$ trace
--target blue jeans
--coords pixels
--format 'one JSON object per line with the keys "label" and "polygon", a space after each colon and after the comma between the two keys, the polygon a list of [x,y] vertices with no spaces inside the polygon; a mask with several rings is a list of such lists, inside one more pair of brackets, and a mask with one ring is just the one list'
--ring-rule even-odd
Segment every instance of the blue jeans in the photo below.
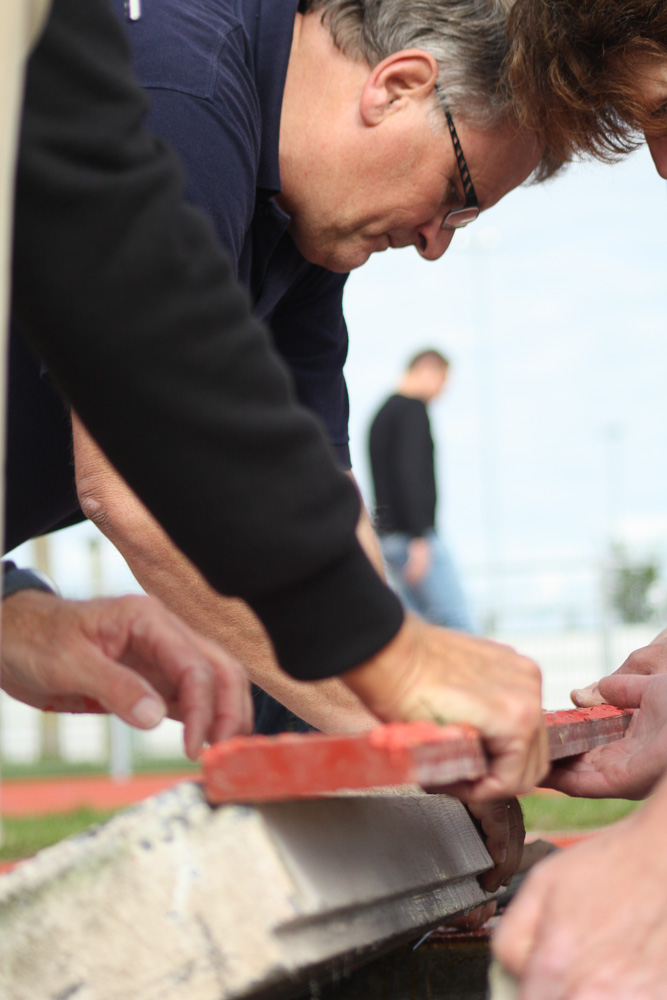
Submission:
{"label": "blue jeans", "polygon": [[425,532],[424,537],[429,543],[431,554],[431,564],[424,578],[415,585],[408,585],[403,578],[403,571],[407,562],[410,536],[399,532],[380,536],[380,543],[387,568],[389,582],[408,609],[430,623],[470,632],[476,632],[467,604],[458,573],[449,551],[433,530]]}

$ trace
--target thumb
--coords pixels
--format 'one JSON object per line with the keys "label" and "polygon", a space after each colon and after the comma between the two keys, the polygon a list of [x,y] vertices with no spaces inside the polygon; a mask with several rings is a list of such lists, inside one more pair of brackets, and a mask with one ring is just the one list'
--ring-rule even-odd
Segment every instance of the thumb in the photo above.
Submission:
{"label": "thumb", "polygon": [[585,687],[579,689],[575,689],[570,692],[570,697],[575,706],[582,708],[586,708],[596,706],[603,703],[603,698],[601,695],[598,682],[594,682]]}
{"label": "thumb", "polygon": [[637,708],[648,685],[653,678],[648,675],[626,674],[614,674],[601,679],[599,683],[600,691],[607,702],[619,708]]}
{"label": "thumb", "polygon": [[129,724],[140,729],[152,729],[163,720],[167,712],[167,707],[163,699],[147,681],[130,668],[122,665],[107,657],[97,650],[93,650],[89,657],[81,686],[82,693],[99,702],[107,711],[116,715]]}

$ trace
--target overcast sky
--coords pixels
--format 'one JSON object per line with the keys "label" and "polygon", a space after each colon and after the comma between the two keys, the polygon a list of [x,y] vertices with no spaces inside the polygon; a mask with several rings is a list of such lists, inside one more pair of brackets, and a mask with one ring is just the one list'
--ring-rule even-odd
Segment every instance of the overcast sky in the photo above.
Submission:
{"label": "overcast sky", "polygon": [[660,551],[667,557],[666,253],[667,185],[658,176],[645,148],[618,165],[578,164],[550,183],[519,189],[456,236],[447,254],[437,263],[422,261],[413,249],[377,254],[350,278],[345,299],[351,346],[347,372],[352,408],[353,463],[363,488],[369,490],[365,442],[368,419],[396,380],[405,359],[422,346],[435,345],[453,358],[451,388],[433,410],[432,421],[439,448],[440,523],[464,565],[493,559],[510,560],[596,556],[611,532],[638,554]]}

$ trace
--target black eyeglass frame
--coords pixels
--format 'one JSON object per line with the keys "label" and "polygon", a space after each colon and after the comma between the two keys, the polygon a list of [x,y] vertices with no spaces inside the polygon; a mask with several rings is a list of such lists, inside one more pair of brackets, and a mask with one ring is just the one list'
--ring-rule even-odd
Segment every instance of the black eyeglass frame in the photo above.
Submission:
{"label": "black eyeglass frame", "polygon": [[452,141],[462,183],[465,197],[464,205],[448,212],[443,219],[440,229],[453,229],[462,228],[477,218],[481,210],[470,174],[454,124],[451,114],[445,102],[444,97],[439,87],[435,87],[443,108]]}

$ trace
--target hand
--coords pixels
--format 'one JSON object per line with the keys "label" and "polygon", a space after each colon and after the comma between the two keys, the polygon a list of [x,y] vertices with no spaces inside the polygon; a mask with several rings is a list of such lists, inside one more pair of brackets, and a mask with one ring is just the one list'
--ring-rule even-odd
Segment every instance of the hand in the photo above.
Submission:
{"label": "hand", "polygon": [[522,810],[517,798],[506,800],[468,804],[468,809],[479,824],[485,839],[485,845],[494,863],[494,867],[480,876],[479,881],[482,887],[489,892],[495,892],[502,885],[507,886],[520,868],[524,848],[525,832]]}
{"label": "hand", "polygon": [[109,711],[139,729],[152,729],[167,715],[183,722],[186,754],[195,760],[205,739],[212,742],[252,729],[252,710],[248,684],[240,665],[221,648],[190,630],[153,598],[134,596],[70,602],[45,592],[25,590],[4,599],[2,614],[2,688],[13,697],[39,709],[69,712]]}
{"label": "hand", "polygon": [[[625,674],[652,675],[667,673],[667,629],[665,629],[648,645],[632,652],[617,671],[610,675]],[[600,691],[599,682],[594,682],[586,687],[571,691],[571,698],[576,707],[590,707],[605,703],[605,699]]]}
{"label": "hand", "polygon": [[519,1000],[663,1000],[667,976],[667,858],[664,847],[666,789],[663,784],[660,804],[654,799],[647,807],[585,842],[545,860],[531,872],[501,922],[491,945],[495,956],[521,981]]}
{"label": "hand", "polygon": [[427,574],[430,568],[431,562],[431,549],[428,540],[424,538],[419,537],[411,539],[408,545],[408,556],[407,561],[403,569],[403,577],[405,581],[409,586],[413,586],[421,582]]}
{"label": "hand", "polygon": [[606,701],[619,707],[636,709],[623,739],[593,749],[571,760],[555,766],[542,784],[572,795],[593,798],[597,797],[642,798],[649,794],[667,768],[667,676],[646,677],[618,672],[598,682],[600,690]]}
{"label": "hand", "polygon": [[[494,867],[479,877],[480,885],[488,892],[495,892],[502,885],[508,886],[514,875],[523,869],[525,830],[522,811],[518,799],[514,799],[468,805],[469,811],[477,822],[485,839],[485,845],[494,863]],[[492,900],[461,916],[446,920],[444,925],[454,927],[464,931],[476,930],[495,914],[497,905],[496,901]],[[553,846],[548,844],[548,849],[552,850]]]}
{"label": "hand", "polygon": [[[409,615],[396,638],[370,660],[342,676],[365,705],[383,721],[406,721],[424,719],[442,724],[467,722],[479,729],[489,761],[489,773],[468,787],[467,797],[470,802],[508,798],[531,789],[547,772],[547,740],[541,714],[541,674],[535,663],[506,646],[450,630],[428,625]],[[458,794],[462,789],[448,790],[452,794]]]}

